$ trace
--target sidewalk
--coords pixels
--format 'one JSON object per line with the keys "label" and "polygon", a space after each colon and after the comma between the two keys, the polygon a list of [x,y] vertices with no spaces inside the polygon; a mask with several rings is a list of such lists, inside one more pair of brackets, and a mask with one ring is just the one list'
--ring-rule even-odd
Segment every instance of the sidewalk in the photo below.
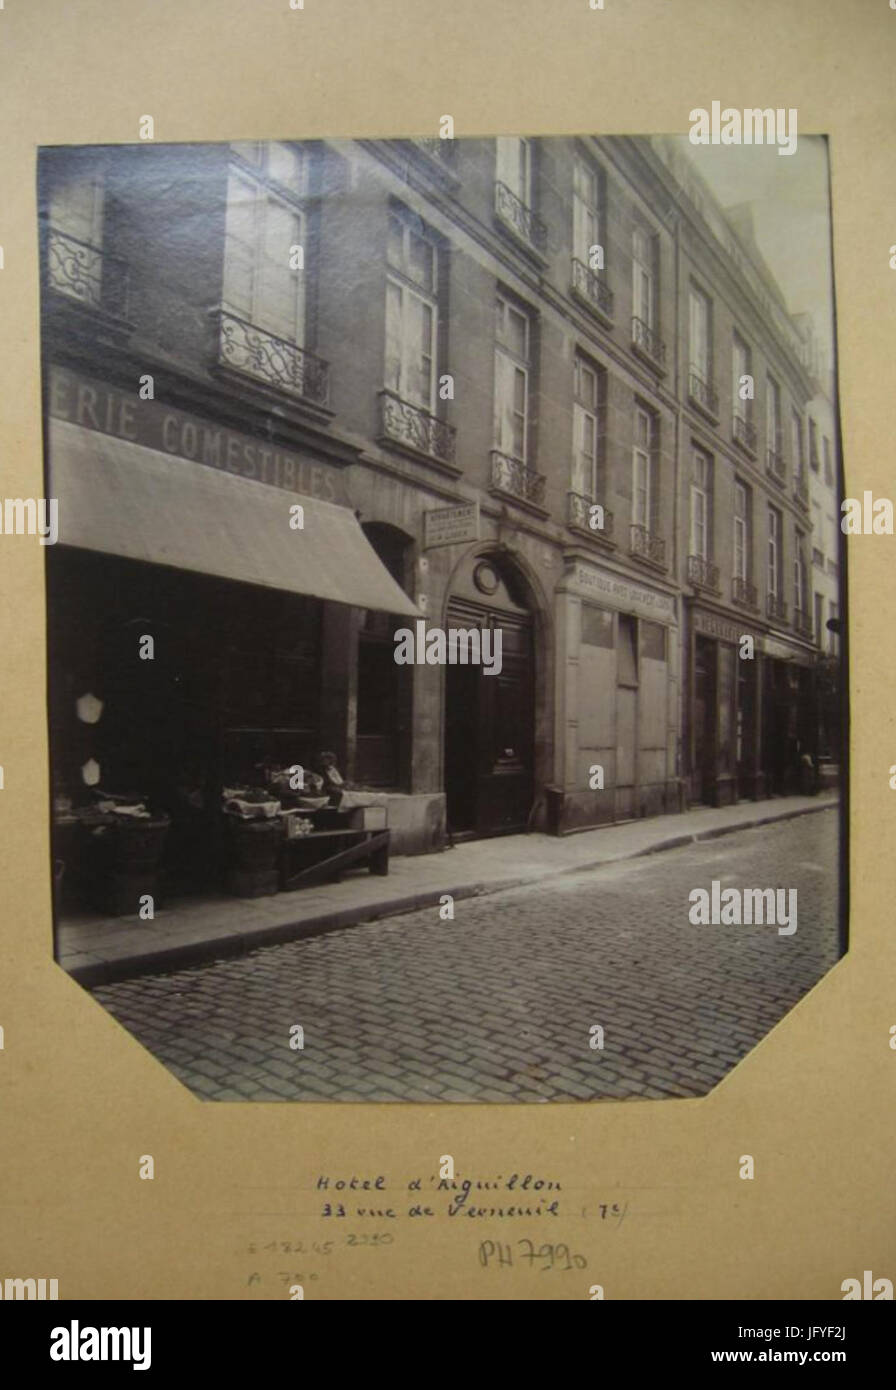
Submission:
{"label": "sidewalk", "polygon": [[542,834],[518,835],[468,842],[438,854],[393,858],[386,879],[360,870],[335,883],[249,900],[225,896],[188,899],[159,909],[153,921],[85,914],[63,920],[59,927],[59,965],[81,983],[89,987],[140,974],[173,969],[370,920],[437,904],[442,893],[462,899],[590,868],[836,807],[840,798],[831,794],[747,802],[723,808],[701,807],[682,813],[597,829],[559,838]]}

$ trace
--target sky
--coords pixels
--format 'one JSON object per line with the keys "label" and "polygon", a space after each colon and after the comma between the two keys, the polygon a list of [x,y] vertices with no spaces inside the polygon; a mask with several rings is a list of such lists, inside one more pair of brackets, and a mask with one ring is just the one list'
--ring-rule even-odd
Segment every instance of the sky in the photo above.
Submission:
{"label": "sky", "polygon": [[694,145],[682,136],[685,151],[724,208],[749,201],[753,206],[756,240],[765,261],[778,282],[791,313],[810,312],[814,318],[818,338],[831,360],[833,340],[831,238],[827,145],[823,136],[799,136],[794,155],[780,155],[776,146]]}

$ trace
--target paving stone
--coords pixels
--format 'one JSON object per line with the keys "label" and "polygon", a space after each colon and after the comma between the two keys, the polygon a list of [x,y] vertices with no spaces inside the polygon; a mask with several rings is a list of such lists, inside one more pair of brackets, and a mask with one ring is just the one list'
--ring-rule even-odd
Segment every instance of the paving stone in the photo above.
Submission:
{"label": "paving stone", "polygon": [[[441,1102],[566,1101],[706,1095],[837,960],[836,817],[826,812],[665,852],[466,900],[450,931],[435,929],[430,909],[252,952],[248,955],[96,988],[95,998],[197,1095],[230,1098]],[[791,885],[799,890],[800,929],[792,939],[765,928],[694,928],[688,920],[689,892],[715,876],[744,887]],[[296,1020],[305,1028],[305,1052],[288,1049],[289,1026]],[[533,854],[567,853],[564,844],[532,836]],[[589,1028],[596,1022],[605,1028],[605,1049],[589,1049]]]}

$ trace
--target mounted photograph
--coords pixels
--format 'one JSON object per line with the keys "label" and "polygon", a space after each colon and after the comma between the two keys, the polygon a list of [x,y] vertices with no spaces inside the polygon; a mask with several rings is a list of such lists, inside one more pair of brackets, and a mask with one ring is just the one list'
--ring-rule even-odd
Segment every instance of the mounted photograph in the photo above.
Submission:
{"label": "mounted photograph", "polygon": [[54,959],[182,1084],[203,1100],[546,1103],[704,1096],[722,1081],[847,951],[848,656],[828,143],[797,131],[796,111],[778,143],[702,143],[687,135],[455,137],[447,116],[437,137],[41,147],[37,155],[46,498],[29,500],[45,563]]}

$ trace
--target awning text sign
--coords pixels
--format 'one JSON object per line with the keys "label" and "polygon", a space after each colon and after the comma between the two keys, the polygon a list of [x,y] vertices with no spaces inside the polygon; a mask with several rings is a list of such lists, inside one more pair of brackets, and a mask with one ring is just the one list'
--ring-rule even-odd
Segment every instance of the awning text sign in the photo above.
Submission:
{"label": "awning text sign", "polygon": [[256,438],[170,406],[161,401],[140,399],[136,391],[129,393],[54,365],[49,374],[49,413],[54,418],[255,481],[338,504],[348,503],[342,472],[318,460],[262,442]]}

